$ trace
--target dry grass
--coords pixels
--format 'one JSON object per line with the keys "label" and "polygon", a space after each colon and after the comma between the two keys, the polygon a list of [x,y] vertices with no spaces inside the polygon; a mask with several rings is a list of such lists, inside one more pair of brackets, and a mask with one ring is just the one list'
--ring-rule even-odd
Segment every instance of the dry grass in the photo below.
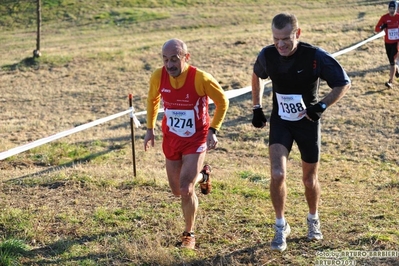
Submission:
{"label": "dry grass", "polygon": [[[210,196],[199,195],[200,207],[197,226],[198,249],[195,253],[175,249],[183,225],[179,201],[170,194],[165,176],[164,161],[161,151],[161,139],[157,140],[155,148],[145,153],[142,147],[145,128],[135,129],[137,177],[133,179],[129,120],[127,116],[59,140],[0,162],[1,176],[0,191],[0,236],[4,239],[12,238],[21,239],[30,246],[30,250],[19,262],[25,265],[309,265],[316,263],[316,252],[352,250],[399,250],[398,195],[399,184],[398,89],[388,90],[383,86],[388,76],[388,67],[382,39],[378,39],[338,58],[351,77],[353,86],[345,98],[325,113],[323,123],[323,152],[320,173],[322,188],[321,218],[325,240],[319,243],[308,243],[304,239],[306,207],[301,181],[299,153],[294,148],[289,163],[287,218],[293,230],[285,254],[273,254],[269,249],[274,217],[268,190],[267,130],[259,131],[251,126],[251,94],[232,99],[224,127],[219,136],[220,147],[206,156],[214,169],[214,190]],[[323,1],[304,1],[299,5],[227,1],[212,5],[156,8],[150,10],[170,14],[170,18],[118,26],[94,24],[80,26],[44,24],[42,47],[43,58],[34,67],[23,67],[22,60],[30,55],[35,46],[34,29],[16,29],[2,32],[2,51],[0,82],[0,143],[1,151],[128,109],[128,94],[133,93],[135,111],[145,110],[148,81],[151,72],[160,65],[160,47],[168,38],[179,37],[186,41],[192,56],[192,64],[213,74],[226,90],[237,89],[249,85],[252,65],[259,50],[271,40],[269,25],[273,15],[280,11],[295,11],[302,25],[302,40],[318,45],[331,53],[373,36],[373,26],[386,9],[386,5],[368,1]],[[395,265],[399,258],[378,259],[369,257],[357,260],[367,265]],[[265,95],[264,103],[271,103],[270,95]],[[322,94],[329,89],[323,83]],[[146,118],[138,117],[144,123]]]}

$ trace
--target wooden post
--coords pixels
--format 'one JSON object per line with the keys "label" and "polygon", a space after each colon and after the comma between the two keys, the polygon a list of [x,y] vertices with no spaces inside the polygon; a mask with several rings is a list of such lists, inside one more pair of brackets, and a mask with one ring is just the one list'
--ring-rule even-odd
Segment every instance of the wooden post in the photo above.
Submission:
{"label": "wooden post", "polygon": [[39,57],[41,56],[40,47],[41,29],[41,0],[36,0],[37,2],[37,33],[36,48],[33,52],[33,56],[34,58]]}
{"label": "wooden post", "polygon": [[[130,120],[131,134],[132,150],[133,164],[133,174],[135,178],[136,176],[136,170],[135,153],[135,144],[134,127],[133,115],[131,112],[130,116]],[[132,101],[132,94],[129,94],[129,105],[133,112]]]}

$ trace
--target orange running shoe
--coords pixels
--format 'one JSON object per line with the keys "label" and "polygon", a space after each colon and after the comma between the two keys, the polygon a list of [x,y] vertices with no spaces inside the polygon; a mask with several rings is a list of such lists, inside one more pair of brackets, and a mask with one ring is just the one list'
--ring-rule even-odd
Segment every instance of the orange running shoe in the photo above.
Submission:
{"label": "orange running shoe", "polygon": [[182,238],[182,242],[181,246],[182,248],[195,249],[195,236],[193,232],[183,232]]}
{"label": "orange running shoe", "polygon": [[211,185],[211,181],[210,176],[212,169],[210,165],[205,165],[200,173],[204,174],[203,175],[203,179],[200,183],[201,193],[207,195],[205,194],[209,194],[211,191],[212,186]]}

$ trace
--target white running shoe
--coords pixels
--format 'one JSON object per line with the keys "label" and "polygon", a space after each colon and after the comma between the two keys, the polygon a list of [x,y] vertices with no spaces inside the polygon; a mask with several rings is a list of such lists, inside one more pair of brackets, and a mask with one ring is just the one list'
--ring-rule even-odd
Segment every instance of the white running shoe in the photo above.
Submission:
{"label": "white running shoe", "polygon": [[319,240],[323,239],[323,235],[320,228],[320,223],[319,219],[309,219],[308,217],[307,222],[308,228],[308,232],[307,236],[308,240]]}
{"label": "white running shoe", "polygon": [[291,231],[290,227],[288,223],[286,223],[285,226],[280,226],[274,225],[275,233],[274,237],[271,243],[271,250],[279,251],[282,252],[287,248],[286,239],[290,233]]}

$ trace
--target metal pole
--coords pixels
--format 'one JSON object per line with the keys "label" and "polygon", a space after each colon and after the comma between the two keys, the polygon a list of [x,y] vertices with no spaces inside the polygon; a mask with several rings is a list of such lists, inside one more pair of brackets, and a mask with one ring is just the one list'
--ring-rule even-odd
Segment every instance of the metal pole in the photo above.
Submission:
{"label": "metal pole", "polygon": [[[135,153],[135,144],[134,127],[133,116],[131,113],[130,118],[131,136],[132,148],[133,166],[133,174],[135,178],[136,176],[136,170]],[[133,98],[132,94],[129,94],[129,105],[132,110],[132,98]]]}

